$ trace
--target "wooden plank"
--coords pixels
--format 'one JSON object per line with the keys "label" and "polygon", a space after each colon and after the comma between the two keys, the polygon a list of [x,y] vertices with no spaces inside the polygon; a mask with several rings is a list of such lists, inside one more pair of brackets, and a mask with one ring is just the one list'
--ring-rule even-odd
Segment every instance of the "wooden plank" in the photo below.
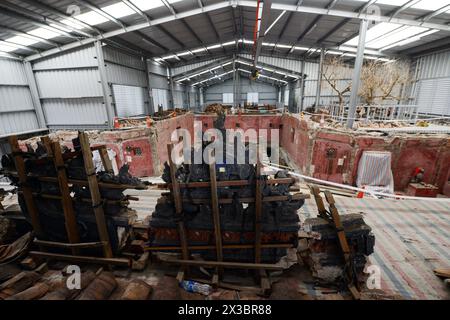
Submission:
{"label": "wooden plank", "polygon": [[22,152],[19,147],[17,137],[15,136],[9,136],[9,142],[13,156],[19,180],[23,194],[28,213],[31,218],[31,222],[33,229],[38,237],[43,237],[43,232],[39,217],[39,214],[34,201],[32,193],[32,189],[28,186],[27,181],[27,174],[25,170],[25,163],[22,154]]}
{"label": "wooden plank", "polygon": [[131,266],[130,259],[118,258],[103,258],[99,257],[81,256],[68,255],[52,253],[34,251],[30,251],[29,254],[34,257],[38,257],[47,259],[52,260],[58,260],[76,262],[84,263],[101,264],[112,265],[123,266],[127,266],[127,267]]}
{"label": "wooden plank", "polygon": [[64,243],[60,242],[46,241],[35,239],[33,242],[39,245],[50,247],[67,248],[86,248],[103,247],[105,243],[101,242],[95,242],[75,243]]}
{"label": "wooden plank", "polygon": [[[137,186],[125,184],[116,184],[112,183],[98,182],[99,187],[103,188],[116,189],[121,189],[125,190],[126,189],[146,190],[149,188],[146,186]],[[49,182],[57,182],[57,178],[55,177],[44,177],[31,174],[28,174],[27,177],[37,179],[38,181]],[[87,180],[69,179],[68,180],[69,184],[77,185],[82,186],[89,186],[89,182]],[[18,177],[19,176],[17,172],[7,171],[8,174],[12,176]]]}
{"label": "wooden plank", "polygon": [[272,264],[250,263],[233,262],[221,261],[223,262],[215,261],[205,261],[191,260],[169,259],[160,260],[164,262],[177,264],[186,265],[205,267],[221,267],[225,268],[246,269],[254,269],[277,270],[283,270],[283,267],[278,265]]}
{"label": "wooden plank", "polygon": [[172,184],[172,189],[171,189],[173,196],[175,207],[176,214],[178,218],[178,230],[180,239],[180,243],[182,248],[182,254],[183,260],[189,260],[189,254],[186,233],[184,224],[183,219],[182,203],[179,185],[176,179],[176,166],[172,159],[173,144],[168,144],[167,146],[169,166],[170,166],[170,172]]}
{"label": "wooden plank", "polygon": [[[52,150],[55,168],[57,172],[58,182],[61,195],[61,200],[64,214],[66,231],[67,232],[68,240],[71,244],[80,242],[76,217],[73,207],[72,196],[71,198],[66,172],[66,170],[62,156],[61,148],[59,142],[55,142],[50,145],[52,146],[48,152],[49,155]],[[79,250],[76,248],[71,248],[72,252],[75,256],[79,254]]]}
{"label": "wooden plank", "polygon": [[92,200],[92,205],[94,212],[99,235],[100,241],[104,243],[103,251],[106,258],[110,258],[113,256],[111,247],[103,208],[98,184],[94,165],[92,159],[92,152],[90,148],[89,141],[87,134],[83,132],[80,132],[79,135],[80,144],[83,156],[84,164]]}
{"label": "wooden plank", "polygon": [[[217,185],[216,172],[216,168],[215,161],[209,165],[211,188],[211,198],[213,218],[214,228],[214,232],[216,247],[216,253],[217,261],[223,261],[222,238],[220,220],[219,206],[218,199]],[[218,272],[220,276],[223,270],[219,268]]]}
{"label": "wooden plank", "polygon": [[255,200],[255,263],[260,263],[261,259],[261,250],[262,228],[261,224],[262,216],[262,201],[261,168],[261,164],[258,157],[256,168],[256,177]]}
{"label": "wooden plank", "polygon": [[339,241],[346,265],[346,270],[348,279],[347,282],[348,287],[354,299],[359,300],[361,297],[360,293],[356,287],[357,285],[357,281],[356,276],[353,272],[353,262],[350,249],[340,217],[336,206],[335,205],[334,197],[330,191],[325,191],[324,193],[330,209],[331,217],[337,231]]}
{"label": "wooden plank", "polygon": [[113,166],[108,154],[107,147],[104,145],[102,145],[98,150],[103,166],[105,171],[107,172],[114,173]]}
{"label": "wooden plank", "polygon": [[318,210],[318,212],[319,216],[323,218],[328,220],[328,213],[325,207],[325,205],[321,196],[320,195],[320,188],[315,185],[310,185],[309,187],[312,194],[313,194]]}
{"label": "wooden plank", "polygon": [[[289,196],[269,196],[262,198],[262,202],[275,202],[293,200],[309,199],[311,197],[307,194],[296,193]],[[204,199],[191,199],[184,197],[182,202],[186,202],[196,204],[210,204],[211,200],[206,198]],[[257,198],[249,197],[236,198],[241,203],[254,203]],[[228,198],[218,198],[219,204],[229,204],[233,203],[234,199]]]}
{"label": "wooden plank", "polygon": [[[230,180],[226,181],[216,181],[217,187],[241,186],[247,186],[251,183],[247,180]],[[193,188],[210,187],[210,181],[203,181],[201,182],[178,183],[180,188]],[[266,183],[269,185],[278,184],[289,184],[295,182],[295,178],[276,178],[272,179],[268,179]],[[171,183],[161,183],[155,185],[159,188],[171,188]]]}
{"label": "wooden plank", "polygon": [[[179,246],[149,246],[144,248],[145,251],[180,251],[183,249]],[[253,244],[229,244],[231,245],[224,244],[221,249],[254,249],[255,245]],[[292,248],[295,246],[291,243],[281,243],[277,244],[262,244],[260,248]],[[187,246],[189,250],[215,250],[217,246],[213,245],[195,245],[191,246]]]}

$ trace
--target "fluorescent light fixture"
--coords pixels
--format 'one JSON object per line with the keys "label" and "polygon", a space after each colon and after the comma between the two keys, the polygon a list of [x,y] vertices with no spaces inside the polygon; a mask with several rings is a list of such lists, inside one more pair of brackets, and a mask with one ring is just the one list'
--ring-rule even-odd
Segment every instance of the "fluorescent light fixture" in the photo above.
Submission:
{"label": "fluorescent light fixture", "polygon": [[206,51],[206,49],[204,48],[199,48],[197,49],[191,50],[192,53],[197,53]]}
{"label": "fluorescent light fixture", "polygon": [[309,50],[310,49],[306,47],[294,46],[294,50],[305,51]]}
{"label": "fluorescent light fixture", "polygon": [[274,21],[266,30],[264,34],[264,35],[268,35],[267,34],[276,24],[284,15],[286,12],[286,10],[283,10],[280,14]]}
{"label": "fluorescent light fixture", "polygon": [[226,42],[221,45],[224,46],[235,45],[236,43],[237,42],[233,40],[233,41]]}
{"label": "fluorescent light fixture", "polygon": [[210,50],[214,49],[221,48],[221,45],[220,44],[216,44],[216,45],[207,46],[206,49]]}
{"label": "fluorescent light fixture", "polygon": [[277,44],[276,47],[279,48],[287,48],[288,49],[292,47],[291,45],[279,44]]}
{"label": "fluorescent light fixture", "polygon": [[264,42],[263,41],[262,46],[266,46],[273,47],[277,44],[276,43],[272,43]]}
{"label": "fluorescent light fixture", "polygon": [[180,56],[190,55],[193,54],[189,51],[183,51],[185,52],[177,53],[178,56]]}

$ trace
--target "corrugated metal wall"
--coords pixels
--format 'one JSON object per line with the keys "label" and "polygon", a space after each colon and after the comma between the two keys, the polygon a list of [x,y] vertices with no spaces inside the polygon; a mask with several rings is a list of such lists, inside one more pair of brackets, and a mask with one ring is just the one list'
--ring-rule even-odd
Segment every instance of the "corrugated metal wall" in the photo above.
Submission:
{"label": "corrugated metal wall", "polygon": [[0,136],[9,134],[35,130],[40,128],[35,108],[33,102],[23,62],[10,59],[0,59]]}
{"label": "corrugated metal wall", "polygon": [[[247,100],[247,92],[258,92],[259,104],[275,104],[278,98],[277,91],[277,87],[264,83],[251,81],[247,78],[241,77],[240,86],[240,93],[237,99],[237,103],[243,105]],[[223,97],[223,93],[233,93],[233,81],[234,80],[230,79],[215,85],[213,85],[204,89],[205,101],[206,104],[218,103],[222,103]]]}
{"label": "corrugated metal wall", "polygon": [[106,110],[103,95],[98,66],[97,54],[93,45],[89,45],[75,50],[39,60],[33,63],[33,69],[42,105],[49,129],[99,129],[108,127]]}
{"label": "corrugated metal wall", "polygon": [[413,104],[417,104],[419,107],[419,112],[427,114],[442,116],[450,116],[450,50],[443,51],[417,57],[412,62],[415,72],[415,81],[411,89],[411,95],[414,99]]}
{"label": "corrugated metal wall", "polygon": [[[109,86],[116,85],[123,85],[139,87],[145,89],[144,103],[145,107],[145,114],[150,113],[152,109],[151,109],[149,101],[148,80],[146,72],[146,61],[140,57],[130,55],[112,47],[108,46],[103,46],[103,52],[106,68],[106,75]],[[117,116],[117,108],[114,109]],[[114,105],[114,98],[113,103]]]}
{"label": "corrugated metal wall", "polygon": [[[167,68],[164,66],[152,60],[147,61],[148,78],[150,97],[150,103],[152,110],[157,111],[158,107],[158,103],[166,103],[163,101],[167,101],[168,106],[163,106],[164,110],[165,109],[169,108],[171,104],[169,92],[170,86],[168,81]],[[163,97],[155,97],[156,92],[160,96],[165,96]]]}

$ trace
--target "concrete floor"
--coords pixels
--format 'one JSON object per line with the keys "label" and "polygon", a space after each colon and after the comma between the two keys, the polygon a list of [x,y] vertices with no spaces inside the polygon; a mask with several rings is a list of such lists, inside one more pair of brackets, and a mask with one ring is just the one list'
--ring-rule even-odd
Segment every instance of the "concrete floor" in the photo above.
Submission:
{"label": "concrete floor", "polygon": [[[335,197],[340,214],[357,213],[362,213],[366,222],[372,228],[376,238],[375,251],[369,258],[370,263],[379,266],[381,273],[381,289],[386,295],[411,299],[450,299],[449,291],[442,280],[434,275],[433,270],[437,268],[450,268],[450,202],[443,202],[408,200],[394,200],[365,198],[361,199],[339,196]],[[129,190],[128,193],[139,197],[139,201],[131,203],[131,207],[137,211],[139,218],[143,219],[153,212],[157,199],[162,191],[158,190],[147,190],[143,191]],[[307,218],[316,216],[317,208],[314,200],[309,199],[299,211],[301,222]],[[304,288],[311,297],[320,295],[311,284],[303,283]],[[161,182],[160,178],[149,178],[151,182]]]}

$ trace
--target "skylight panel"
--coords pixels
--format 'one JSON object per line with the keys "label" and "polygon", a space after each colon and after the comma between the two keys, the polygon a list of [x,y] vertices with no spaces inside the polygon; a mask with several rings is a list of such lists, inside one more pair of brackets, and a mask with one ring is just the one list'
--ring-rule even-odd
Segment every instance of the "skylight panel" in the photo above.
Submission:
{"label": "skylight panel", "polygon": [[79,29],[78,30],[85,28],[80,24],[82,23],[77,23],[75,22],[71,19],[64,19],[60,22],[67,25],[75,29]]}
{"label": "skylight panel", "polygon": [[430,30],[419,34],[419,35],[408,38],[402,41],[396,42],[390,45],[383,48],[382,49],[382,50],[386,50],[393,47],[399,46],[403,46],[410,43],[417,41],[419,41],[421,38],[429,35],[439,31],[439,30],[432,29]]}
{"label": "skylight panel", "polygon": [[431,0],[433,1],[427,0],[423,0],[412,6],[412,8],[425,10],[430,11],[434,11],[439,9],[445,6],[450,4],[450,0]]}
{"label": "skylight panel", "polygon": [[42,27],[30,31],[26,33],[42,38],[47,39],[54,38],[60,36],[60,34],[45,28],[43,28]]}
{"label": "skylight panel", "polygon": [[159,7],[162,7],[163,5],[164,4],[160,1],[150,0],[130,0],[134,5],[140,9],[140,10],[145,11]]}
{"label": "skylight panel", "polygon": [[[378,24],[367,30],[366,37],[366,43],[367,43],[394,30],[402,27],[402,25],[390,23],[383,22]],[[352,46],[358,46],[359,36],[356,36],[344,44]]]}
{"label": "skylight panel", "polygon": [[101,8],[101,9],[115,18],[120,18],[126,16],[135,14],[135,11],[122,2],[120,2],[107,6]]}
{"label": "skylight panel", "polygon": [[28,46],[37,43],[38,41],[22,36],[16,36],[6,39],[7,41],[18,44],[24,46]]}
{"label": "skylight panel", "polygon": [[429,30],[429,29],[421,27],[408,27],[398,32],[393,32],[388,35],[387,36],[375,41],[370,43],[370,47],[372,48],[379,49],[390,45],[403,40],[405,39]]}
{"label": "skylight panel", "polygon": [[94,11],[91,11],[75,16],[78,20],[80,20],[90,25],[95,25],[107,22],[108,21],[110,21],[107,18],[101,15]]}
{"label": "skylight panel", "polygon": [[19,48],[14,47],[11,45],[1,42],[0,43],[0,51],[7,52],[11,52],[17,49]]}
{"label": "skylight panel", "polygon": [[396,6],[402,6],[408,2],[410,0],[379,0],[374,4],[382,4]]}

